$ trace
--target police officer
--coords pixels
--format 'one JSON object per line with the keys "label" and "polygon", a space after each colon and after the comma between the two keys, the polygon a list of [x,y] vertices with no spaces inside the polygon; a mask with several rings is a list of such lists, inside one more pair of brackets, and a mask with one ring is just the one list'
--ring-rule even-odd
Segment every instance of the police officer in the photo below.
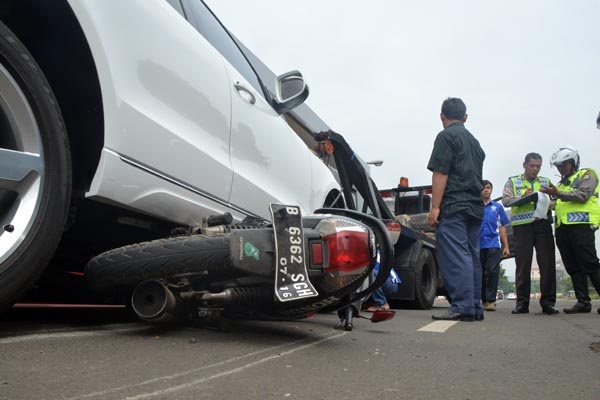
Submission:
{"label": "police officer", "polygon": [[552,155],[551,164],[556,166],[561,175],[561,179],[557,187],[552,186],[542,191],[556,198],[555,212],[556,218],[556,242],[566,269],[572,280],[577,302],[573,307],[563,309],[565,313],[571,314],[578,313],[589,313],[592,309],[588,289],[588,276],[596,290],[600,295],[600,265],[595,246],[595,232],[600,224],[600,206],[598,202],[600,186],[597,173],[591,168],[579,168],[580,161],[578,152],[570,147],[563,147]]}
{"label": "police officer", "polygon": [[512,204],[516,202],[533,193],[539,192],[541,187],[551,187],[551,182],[549,178],[538,176],[542,162],[542,156],[537,153],[528,153],[523,163],[524,173],[516,176],[510,177],[504,186],[502,202],[505,207],[511,207],[511,221],[515,246],[515,260],[516,268],[515,279],[517,295],[516,307],[511,313],[516,314],[524,314],[529,312],[529,305],[531,286],[531,266],[533,255],[533,250],[535,246],[537,262],[540,269],[540,284],[541,294],[540,303],[543,314],[552,315],[560,312],[554,307],[556,300],[556,266],[554,238],[552,231],[551,211],[548,212],[547,218],[543,219],[534,217],[535,203],[530,201],[517,205]]}

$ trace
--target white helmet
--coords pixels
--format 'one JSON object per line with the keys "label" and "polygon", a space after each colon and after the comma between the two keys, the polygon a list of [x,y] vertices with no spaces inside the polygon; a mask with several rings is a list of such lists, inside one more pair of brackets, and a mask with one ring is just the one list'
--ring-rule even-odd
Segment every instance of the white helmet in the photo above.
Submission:
{"label": "white helmet", "polygon": [[569,160],[573,160],[574,165],[576,170],[579,169],[579,165],[580,161],[578,152],[573,148],[568,146],[559,148],[559,151],[555,152],[552,156],[550,161],[551,165],[555,166],[563,163]]}

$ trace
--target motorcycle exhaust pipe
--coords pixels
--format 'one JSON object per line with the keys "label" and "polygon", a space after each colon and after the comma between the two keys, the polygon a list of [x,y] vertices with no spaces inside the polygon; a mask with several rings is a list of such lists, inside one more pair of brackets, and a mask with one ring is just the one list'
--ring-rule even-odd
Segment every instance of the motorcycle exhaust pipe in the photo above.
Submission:
{"label": "motorcycle exhaust pipe", "polygon": [[181,314],[181,307],[180,303],[172,292],[167,287],[157,280],[148,280],[139,284],[134,291],[132,295],[131,302],[133,309],[140,319],[150,322],[157,323],[169,323],[176,322]]}
{"label": "motorcycle exhaust pipe", "polygon": [[225,304],[254,305],[264,303],[272,299],[272,291],[263,287],[259,288],[253,287],[232,287],[234,288],[229,288],[217,293],[206,293],[202,294],[201,299],[204,301],[212,301]]}

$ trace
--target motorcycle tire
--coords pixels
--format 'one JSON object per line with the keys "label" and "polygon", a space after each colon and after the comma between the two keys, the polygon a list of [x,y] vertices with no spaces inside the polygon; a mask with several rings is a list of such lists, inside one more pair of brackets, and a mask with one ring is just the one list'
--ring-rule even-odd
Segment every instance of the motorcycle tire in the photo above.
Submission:
{"label": "motorcycle tire", "polygon": [[91,289],[102,292],[114,289],[122,289],[133,288],[143,281],[153,279],[161,279],[168,280],[174,277],[194,273],[225,274],[230,268],[230,245],[229,235],[206,236],[202,235],[188,235],[165,238],[126,246],[108,251],[95,257],[87,264],[85,272],[86,282]]}
{"label": "motorcycle tire", "polygon": [[71,161],[66,129],[58,103],[44,74],[27,48],[4,23],[0,22],[0,88],[2,100],[0,104],[0,313],[7,310],[40,277],[53,255],[63,233],[68,213],[71,194]]}

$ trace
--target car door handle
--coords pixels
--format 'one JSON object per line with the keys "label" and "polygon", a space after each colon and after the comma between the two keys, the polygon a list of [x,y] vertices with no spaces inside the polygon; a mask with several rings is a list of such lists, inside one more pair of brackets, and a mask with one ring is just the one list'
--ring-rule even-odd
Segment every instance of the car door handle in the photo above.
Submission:
{"label": "car door handle", "polygon": [[235,89],[239,92],[243,92],[247,94],[247,98],[246,96],[241,96],[246,100],[251,104],[255,104],[256,103],[256,99],[253,93],[243,85],[239,82],[237,80],[234,84]]}

